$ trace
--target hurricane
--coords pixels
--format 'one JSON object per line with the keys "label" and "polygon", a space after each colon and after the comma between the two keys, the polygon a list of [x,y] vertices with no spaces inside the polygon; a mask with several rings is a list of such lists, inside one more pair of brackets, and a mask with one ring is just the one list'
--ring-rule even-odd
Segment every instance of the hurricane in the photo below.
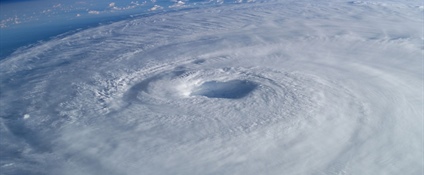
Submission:
{"label": "hurricane", "polygon": [[62,35],[17,50],[0,61],[0,172],[6,174],[82,175],[119,174],[131,175],[148,174],[301,174],[309,175],[354,174],[418,175],[424,172],[423,146],[423,90],[423,7],[421,1],[298,1],[278,0],[226,4],[176,10],[148,15],[139,15]]}

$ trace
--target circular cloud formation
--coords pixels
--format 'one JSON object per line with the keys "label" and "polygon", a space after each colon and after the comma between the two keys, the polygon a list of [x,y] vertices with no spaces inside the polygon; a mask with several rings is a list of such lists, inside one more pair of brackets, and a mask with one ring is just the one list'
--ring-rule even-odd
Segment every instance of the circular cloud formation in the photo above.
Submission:
{"label": "circular cloud formation", "polygon": [[138,17],[78,32],[69,36],[57,38],[16,52],[0,63],[1,92],[0,131],[2,137],[0,157],[1,171],[7,174],[399,174],[420,174],[422,170],[422,143],[423,88],[420,32],[422,7],[413,4],[362,2],[299,2],[269,2],[233,5],[178,11],[145,17]]}

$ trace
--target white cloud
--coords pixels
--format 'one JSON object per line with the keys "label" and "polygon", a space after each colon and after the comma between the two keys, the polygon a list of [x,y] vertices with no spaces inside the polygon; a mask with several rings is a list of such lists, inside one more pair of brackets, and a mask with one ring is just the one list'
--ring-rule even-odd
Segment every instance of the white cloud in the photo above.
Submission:
{"label": "white cloud", "polygon": [[164,8],[158,5],[154,5],[151,9],[150,7],[150,11],[159,10],[157,9],[162,9]]}
{"label": "white cloud", "polygon": [[176,3],[168,7],[170,7],[171,8],[184,6],[182,5],[186,4],[182,1],[177,1]]}
{"label": "white cloud", "polygon": [[96,15],[101,13],[99,11],[91,10],[87,12],[90,14],[96,14]]}
{"label": "white cloud", "polygon": [[[417,56],[422,52],[418,4],[409,8],[382,7],[369,8],[353,4],[310,1],[311,6],[301,3],[260,3],[202,8],[134,18],[81,31],[21,49],[0,62],[0,78],[3,82],[0,115],[18,118],[12,123],[0,116],[0,132],[8,155],[18,155],[24,162],[7,155],[2,161],[2,168],[16,175],[28,166],[32,171],[47,174],[54,172],[65,174],[112,174],[117,171],[127,175],[150,174],[262,174],[265,169],[267,174],[415,174],[420,171],[422,156],[417,154],[423,147],[420,137],[423,100],[416,97],[422,93],[421,60]],[[101,5],[107,11],[86,10],[82,15],[106,13],[114,9],[107,7],[109,3]],[[145,9],[156,10],[163,7],[152,4]],[[24,134],[14,133],[21,130]]]}

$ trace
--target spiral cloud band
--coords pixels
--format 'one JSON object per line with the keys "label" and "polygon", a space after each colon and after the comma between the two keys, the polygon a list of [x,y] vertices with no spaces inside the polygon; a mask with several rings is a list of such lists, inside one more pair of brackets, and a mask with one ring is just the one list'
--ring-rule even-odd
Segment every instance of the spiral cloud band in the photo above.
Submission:
{"label": "spiral cloud band", "polygon": [[80,31],[70,35],[58,37],[18,51],[0,62],[1,94],[0,108],[1,172],[9,174],[199,174],[421,174],[423,170],[423,82],[421,17],[423,10],[418,1],[381,3],[369,1],[270,1],[183,10],[137,17]]}

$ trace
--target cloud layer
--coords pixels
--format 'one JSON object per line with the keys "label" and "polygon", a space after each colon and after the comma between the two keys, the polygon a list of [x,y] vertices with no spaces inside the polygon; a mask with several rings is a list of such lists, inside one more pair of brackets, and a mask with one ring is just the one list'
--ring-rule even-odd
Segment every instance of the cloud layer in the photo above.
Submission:
{"label": "cloud layer", "polygon": [[0,171],[9,174],[251,174],[419,174],[422,170],[422,135],[422,54],[420,30],[422,9],[418,5],[397,3],[385,4],[361,2],[323,2],[297,1],[293,2],[268,2],[183,10],[126,20],[81,31],[71,35],[56,38],[16,52],[0,62],[0,109],[0,133],[2,137],[0,144]]}

